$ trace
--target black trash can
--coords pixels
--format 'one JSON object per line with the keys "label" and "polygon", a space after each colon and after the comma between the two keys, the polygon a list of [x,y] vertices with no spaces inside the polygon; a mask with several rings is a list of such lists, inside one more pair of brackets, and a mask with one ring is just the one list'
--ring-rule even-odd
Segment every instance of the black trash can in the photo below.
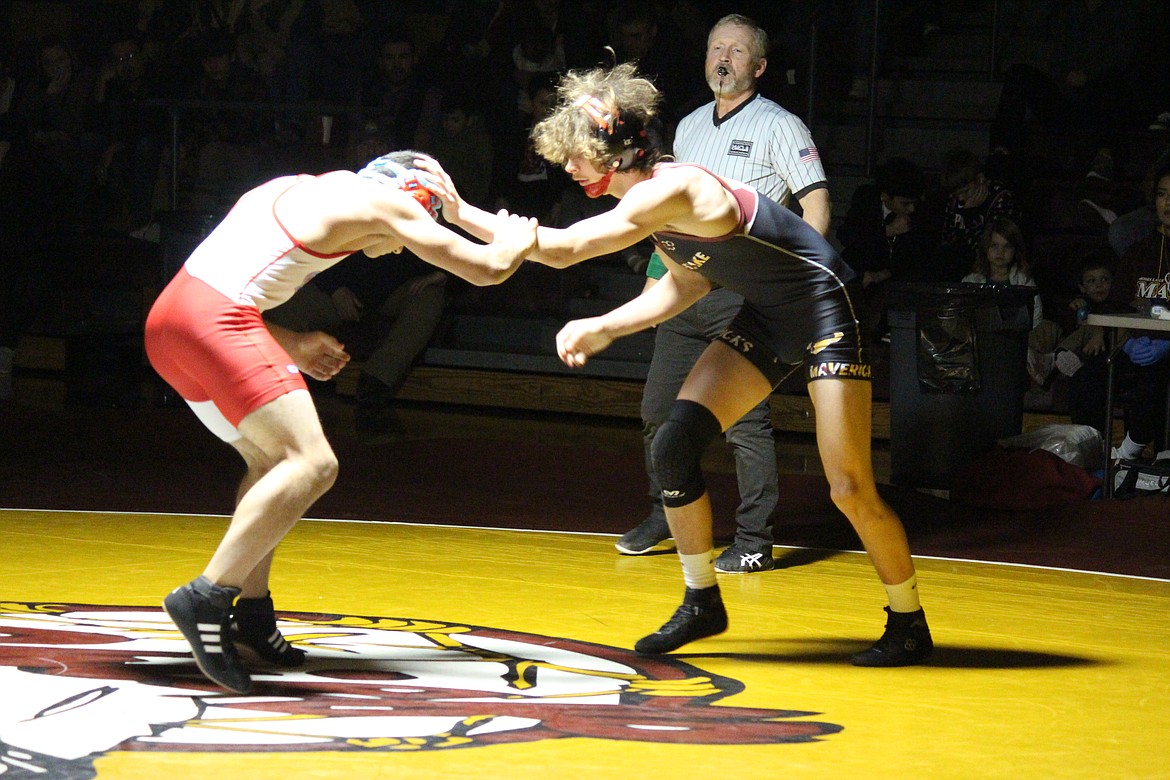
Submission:
{"label": "black trash can", "polygon": [[977,456],[991,449],[998,439],[1022,432],[1023,398],[1029,383],[1027,364],[1028,335],[1033,323],[1034,287],[912,284],[896,284],[890,291],[888,318],[890,326],[890,435],[891,481],[896,485],[950,491],[954,476]]}

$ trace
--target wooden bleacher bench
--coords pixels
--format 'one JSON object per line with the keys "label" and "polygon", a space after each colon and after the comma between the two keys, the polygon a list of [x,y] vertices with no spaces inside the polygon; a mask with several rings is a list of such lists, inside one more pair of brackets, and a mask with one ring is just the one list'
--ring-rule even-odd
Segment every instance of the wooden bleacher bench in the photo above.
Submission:
{"label": "wooden bleacher bench", "polygon": [[[415,367],[398,395],[401,400],[478,407],[639,419],[643,383],[639,380],[602,378],[585,376],[536,374],[422,364]],[[65,338],[34,335],[22,338],[16,353],[15,366],[40,373],[63,374],[66,367],[67,347]],[[810,434],[815,433],[815,420],[811,401],[807,396],[777,392],[772,398],[772,423],[780,432]],[[873,407],[873,437],[879,440],[889,440],[890,412],[888,401],[875,401]],[[353,396],[361,366],[355,362],[348,365],[335,380],[337,392],[345,396]],[[1068,422],[1067,415],[1035,412],[1024,412],[1024,431],[1048,424]]]}
{"label": "wooden bleacher bench", "polygon": [[[411,372],[398,397],[403,400],[547,412],[568,413],[639,419],[643,383],[638,380],[614,379],[566,375],[527,374],[481,369],[427,365],[418,365]],[[815,419],[811,402],[808,396],[777,392],[772,397],[772,417],[775,428],[781,432],[811,434],[815,432]],[[890,429],[890,410],[888,401],[876,401],[873,405],[873,438],[888,441]],[[348,365],[336,379],[338,394],[353,396],[361,364],[354,362]],[[1048,424],[1069,422],[1067,415],[1033,412],[1025,412],[1023,430],[1030,430]]]}

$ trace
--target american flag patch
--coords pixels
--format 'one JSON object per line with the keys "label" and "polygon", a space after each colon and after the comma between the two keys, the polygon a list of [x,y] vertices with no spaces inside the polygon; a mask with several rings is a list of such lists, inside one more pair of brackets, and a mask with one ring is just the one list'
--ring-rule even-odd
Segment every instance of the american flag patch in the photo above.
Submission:
{"label": "american flag patch", "polygon": [[799,150],[799,162],[806,163],[821,159],[818,151],[816,147],[810,147]]}

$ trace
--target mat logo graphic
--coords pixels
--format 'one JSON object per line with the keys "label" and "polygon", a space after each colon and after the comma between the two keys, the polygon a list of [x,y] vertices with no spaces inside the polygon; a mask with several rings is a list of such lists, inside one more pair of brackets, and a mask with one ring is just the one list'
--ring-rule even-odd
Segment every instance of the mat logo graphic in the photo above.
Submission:
{"label": "mat logo graphic", "polygon": [[308,662],[298,670],[253,670],[254,692],[244,697],[223,691],[198,674],[181,635],[160,610],[130,607],[0,602],[0,775],[96,777],[93,761],[104,753],[118,750],[175,752],[426,751],[574,737],[699,744],[806,743],[840,731],[842,726],[809,720],[811,712],[710,705],[743,689],[742,684],[675,660],[641,658],[626,650],[570,640],[478,627],[414,619],[286,613],[279,622],[285,637],[308,652]]}

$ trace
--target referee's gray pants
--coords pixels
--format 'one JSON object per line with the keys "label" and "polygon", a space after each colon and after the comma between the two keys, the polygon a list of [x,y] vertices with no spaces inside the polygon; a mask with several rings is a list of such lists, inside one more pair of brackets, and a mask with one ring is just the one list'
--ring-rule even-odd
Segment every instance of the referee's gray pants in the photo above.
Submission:
{"label": "referee's gray pants", "polygon": [[[687,375],[709,343],[720,335],[738,312],[743,302],[742,295],[717,287],[681,314],[657,326],[654,349],[642,398],[641,415],[644,426],[645,462],[653,505],[650,514],[664,517],[660,487],[653,466],[650,446],[657,428],[669,417],[670,410]],[[726,431],[725,438],[733,448],[741,504],[737,508],[735,542],[754,551],[769,550],[773,542],[772,515],[778,503],[778,471],[769,402],[765,399]]]}

